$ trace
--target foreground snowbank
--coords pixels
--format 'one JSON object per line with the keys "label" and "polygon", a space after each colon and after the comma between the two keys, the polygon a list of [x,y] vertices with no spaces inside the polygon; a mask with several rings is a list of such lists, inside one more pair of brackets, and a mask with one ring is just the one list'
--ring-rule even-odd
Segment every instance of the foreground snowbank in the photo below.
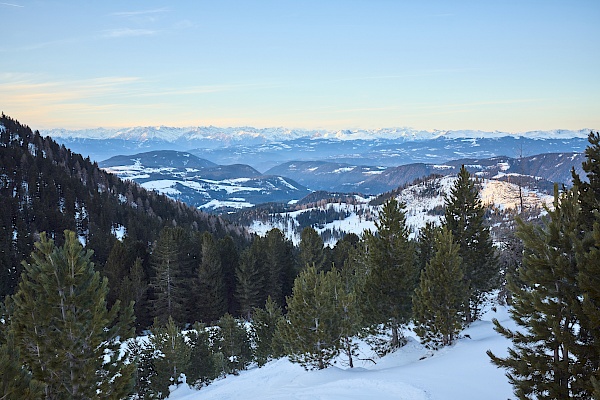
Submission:
{"label": "foreground snowbank", "polygon": [[408,400],[481,400],[503,400],[512,397],[512,390],[503,371],[493,366],[485,352],[490,348],[495,354],[503,356],[510,343],[493,330],[492,318],[498,318],[504,325],[513,326],[505,307],[498,307],[497,311],[489,311],[481,321],[475,323],[463,332],[464,337],[453,346],[436,352],[427,351],[415,338],[410,337],[408,344],[396,352],[377,360],[377,364],[365,361],[362,365],[353,369],[334,368],[318,371],[307,371],[285,359],[273,361],[263,367],[241,372],[239,376],[229,376],[197,392],[182,384],[168,399],[186,400],[223,399],[298,399],[345,400],[349,399]]}

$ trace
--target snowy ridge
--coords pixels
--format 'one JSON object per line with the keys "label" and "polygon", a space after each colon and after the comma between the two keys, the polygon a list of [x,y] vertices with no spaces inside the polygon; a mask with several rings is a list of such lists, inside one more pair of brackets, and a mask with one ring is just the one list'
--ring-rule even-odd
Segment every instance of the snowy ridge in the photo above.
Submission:
{"label": "snowy ridge", "polygon": [[481,138],[520,137],[543,139],[586,138],[591,129],[569,130],[560,130],[513,132],[466,130],[451,131],[447,130],[419,130],[411,128],[391,128],[348,130],[317,130],[293,129],[281,127],[267,128],[239,127],[217,127],[213,126],[185,127],[148,126],[148,127],[110,128],[98,128],[71,130],[59,128],[42,130],[42,134],[55,138],[90,139],[118,139],[143,142],[155,140],[168,142],[202,140],[208,140],[228,143],[233,142],[257,141],[272,142],[292,140],[301,138],[349,140],[364,140],[385,139],[411,141],[429,140],[439,138],[455,139],[460,138]]}
{"label": "snowy ridge", "polygon": [[[355,204],[349,204],[342,202],[332,202],[327,204],[274,215],[268,221],[262,220],[254,220],[249,227],[250,232],[263,236],[271,229],[278,228],[296,245],[298,245],[303,227],[298,223],[298,215],[316,210],[334,210],[348,215],[344,217],[324,224],[316,224],[312,227],[321,235],[331,232],[341,234],[354,233],[360,236],[365,230],[376,231],[375,223],[376,217],[381,207],[368,204],[374,197],[364,198],[354,195]],[[427,222],[441,223],[441,211],[444,205],[445,198],[457,179],[455,176],[445,176],[440,178],[428,179],[421,183],[409,186],[401,191],[396,197],[398,201],[405,203],[406,222],[410,232],[410,237],[414,239]],[[525,188],[521,189],[523,195],[519,197],[519,187],[515,184],[503,181],[483,179],[479,196],[484,206],[489,206],[501,210],[516,209],[520,204],[522,197],[524,206],[530,209],[541,209],[544,204],[551,205],[553,198],[549,195]],[[325,240],[325,244],[332,248],[339,238],[335,235]]]}

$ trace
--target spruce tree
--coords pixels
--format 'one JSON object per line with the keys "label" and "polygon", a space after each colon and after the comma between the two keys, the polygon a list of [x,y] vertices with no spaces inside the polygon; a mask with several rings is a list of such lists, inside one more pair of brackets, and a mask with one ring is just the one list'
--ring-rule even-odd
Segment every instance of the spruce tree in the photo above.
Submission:
{"label": "spruce tree", "polygon": [[434,348],[452,344],[456,338],[462,327],[464,304],[466,300],[467,290],[462,271],[458,245],[453,242],[452,234],[445,229],[435,234],[433,256],[421,273],[419,286],[416,288],[413,300],[415,327],[415,332],[421,337],[423,342]]}
{"label": "spruce tree", "polygon": [[489,228],[484,225],[484,217],[485,211],[478,196],[478,190],[469,173],[463,165],[460,170],[456,181],[445,201],[446,206],[443,225],[450,230],[455,241],[460,247],[459,254],[463,263],[462,267],[465,281],[468,286],[469,299],[467,303],[466,322],[469,323],[479,318],[482,304],[488,293],[499,286],[499,268],[496,255],[490,235]]}
{"label": "spruce tree", "polygon": [[510,311],[511,317],[520,328],[516,332],[503,327],[494,319],[496,330],[514,343],[506,358],[497,357],[488,351],[493,363],[505,369],[517,397],[521,399],[537,398],[560,399],[589,398],[591,394],[588,389],[591,378],[586,355],[582,351],[584,343],[581,336],[582,297],[577,279],[580,267],[577,252],[582,248],[578,233],[579,209],[576,193],[568,191],[559,196],[555,188],[554,210],[547,209],[548,217],[545,226],[539,227],[519,221],[518,235],[523,240],[525,251],[522,265],[519,269],[519,281],[509,280],[508,286],[513,294],[513,306]]}
{"label": "spruce tree", "polygon": [[23,263],[24,269],[18,289],[13,297],[14,311],[11,317],[11,327],[16,345],[24,363],[30,370],[33,378],[45,385],[45,397],[58,399],[89,398],[109,398],[120,399],[126,397],[131,389],[133,365],[125,365],[120,354],[120,341],[132,336],[133,309],[131,305],[119,313],[120,302],[116,303],[109,311],[106,307],[107,280],[101,278],[90,259],[92,251],[84,251],[74,232],[65,231],[64,245],[58,248],[43,232],[29,263]]}
{"label": "spruce tree", "polygon": [[362,294],[363,314],[372,326],[383,324],[391,330],[392,336],[390,345],[393,350],[404,344],[400,328],[409,321],[412,314],[412,295],[416,286],[417,274],[414,246],[408,240],[408,231],[403,203],[399,203],[394,197],[385,202],[379,214],[379,218],[376,222],[377,234],[366,232],[364,236],[367,251],[365,255],[367,269]]}
{"label": "spruce tree", "polygon": [[290,361],[301,364],[305,369],[323,369],[330,365],[333,359],[339,352],[341,334],[340,315],[335,296],[335,287],[339,285],[339,273],[334,270],[328,272],[318,271],[315,266],[309,266],[299,274],[294,283],[292,296],[287,298],[288,310],[286,317],[278,326],[278,331],[283,341],[285,352],[289,355]]}

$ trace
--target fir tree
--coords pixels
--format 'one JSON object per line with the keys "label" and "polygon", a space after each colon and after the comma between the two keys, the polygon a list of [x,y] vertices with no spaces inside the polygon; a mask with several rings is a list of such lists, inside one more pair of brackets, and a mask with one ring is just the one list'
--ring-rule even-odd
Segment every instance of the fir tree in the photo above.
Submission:
{"label": "fir tree", "polygon": [[507,357],[502,358],[487,352],[495,364],[508,370],[507,375],[519,399],[540,398],[559,399],[587,398],[591,393],[586,393],[591,377],[587,365],[586,354],[582,354],[582,339],[580,332],[582,310],[581,293],[577,280],[579,270],[577,250],[582,248],[578,233],[579,208],[576,194],[567,192],[559,196],[556,188],[554,210],[547,210],[549,217],[545,226],[539,227],[519,222],[518,236],[523,240],[525,251],[522,265],[519,269],[519,283],[510,280],[508,284],[513,296],[513,306],[510,311],[511,317],[520,328],[517,332],[503,327],[495,319],[496,330],[514,343]]}
{"label": "fir tree", "polygon": [[326,273],[322,271],[317,272],[316,266],[310,266],[301,272],[295,281],[292,296],[287,298],[288,310],[286,317],[277,327],[284,344],[284,350],[290,356],[290,361],[299,363],[306,369],[323,369],[330,365],[333,359],[339,352],[341,333],[340,321],[341,317],[336,301],[335,287],[339,285],[339,273],[334,270]]}
{"label": "fir tree", "polygon": [[102,279],[90,261],[91,251],[84,251],[74,232],[66,231],[64,245],[59,248],[43,234],[31,256],[31,263],[24,263],[24,271],[17,293],[13,296],[14,310],[11,320],[11,328],[14,333],[15,343],[25,364],[29,368],[34,379],[45,384],[45,397],[50,398],[94,398],[98,397],[119,399],[127,396],[131,389],[133,365],[125,365],[120,356],[118,338],[125,339],[133,335],[131,327],[133,316],[132,306],[126,307],[119,316],[119,301],[109,310],[105,307],[108,290],[106,279]]}
{"label": "fir tree", "polygon": [[485,211],[478,196],[478,190],[475,183],[471,178],[469,173],[463,165],[460,170],[458,178],[445,201],[446,207],[443,225],[450,230],[455,241],[460,247],[459,254],[463,263],[462,267],[465,281],[468,285],[469,299],[467,303],[466,322],[469,323],[479,318],[482,303],[488,293],[499,285],[499,268],[488,228],[484,224],[484,217]]}
{"label": "fir tree", "polygon": [[412,295],[416,286],[417,272],[414,246],[408,241],[408,230],[404,210],[404,204],[398,202],[394,197],[385,202],[379,215],[379,220],[375,223],[377,230],[377,235],[367,232],[364,237],[367,251],[365,255],[367,268],[362,296],[364,310],[363,314],[371,325],[383,324],[392,330],[392,338],[390,344],[392,349],[398,348],[402,343],[401,327],[410,321],[412,309]]}
{"label": "fir tree", "polygon": [[452,344],[462,327],[463,315],[463,306],[466,299],[467,292],[461,268],[461,260],[458,254],[460,248],[453,241],[452,234],[445,229],[436,233],[432,257],[421,274],[420,283],[415,291],[413,302],[415,325],[415,332],[421,337],[423,342],[435,348]]}

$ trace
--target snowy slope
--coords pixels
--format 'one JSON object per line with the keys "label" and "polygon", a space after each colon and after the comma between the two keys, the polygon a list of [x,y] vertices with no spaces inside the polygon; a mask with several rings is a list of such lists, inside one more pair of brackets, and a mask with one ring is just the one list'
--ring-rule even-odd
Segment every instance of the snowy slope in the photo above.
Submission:
{"label": "snowy slope", "polygon": [[504,326],[514,329],[514,325],[508,317],[505,307],[498,307],[496,312],[490,311],[463,332],[465,336],[454,345],[436,352],[429,351],[420,344],[417,338],[408,333],[409,343],[396,352],[376,360],[377,364],[365,362],[361,366],[350,369],[341,365],[343,358],[338,362],[339,366],[317,371],[306,371],[285,359],[273,361],[263,367],[241,372],[239,376],[230,376],[197,391],[183,385],[173,391],[168,399],[189,400],[242,399],[247,400],[279,399],[334,400],[360,399],[395,400],[502,400],[512,397],[512,389],[503,371],[492,365],[486,354],[487,349],[497,355],[505,356],[510,343],[493,330],[491,319],[498,318]]}
{"label": "snowy slope", "polygon": [[[354,196],[355,204],[333,202],[326,205],[315,206],[295,211],[272,215],[269,220],[256,220],[250,225],[249,230],[260,235],[265,235],[271,228],[279,228],[287,238],[297,245],[300,239],[301,228],[296,221],[298,215],[317,209],[326,210],[333,207],[336,211],[346,211],[350,216],[326,224],[312,226],[320,233],[327,231],[338,231],[360,235],[366,230],[376,231],[375,220],[380,208],[368,204],[373,198],[363,198],[359,196]],[[440,178],[430,179],[418,184],[409,186],[401,191],[397,198],[401,202],[405,203],[406,218],[411,238],[415,238],[421,228],[428,222],[439,223],[441,218],[440,211],[444,204],[444,199],[454,184],[456,176],[446,176]],[[520,205],[519,189],[517,185],[505,181],[491,180],[484,179],[482,183],[480,195],[483,205],[494,207],[501,210],[514,209]],[[525,188],[522,188],[523,205],[528,208],[542,208],[542,204],[552,204],[552,196]],[[334,246],[337,240],[333,238],[325,241],[327,245]]]}

